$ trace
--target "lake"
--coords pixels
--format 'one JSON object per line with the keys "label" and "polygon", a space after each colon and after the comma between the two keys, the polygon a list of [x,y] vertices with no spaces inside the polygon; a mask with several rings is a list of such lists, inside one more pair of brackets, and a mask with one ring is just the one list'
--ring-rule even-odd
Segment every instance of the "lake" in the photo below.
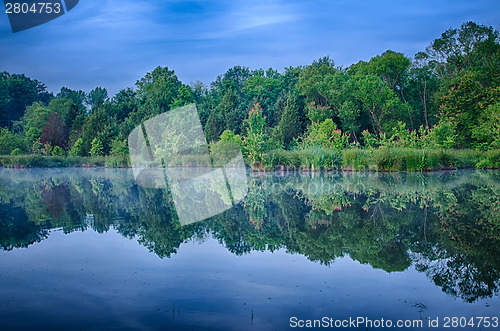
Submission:
{"label": "lake", "polygon": [[500,171],[456,171],[425,173],[248,173],[248,194],[244,200],[229,210],[205,220],[181,226],[169,190],[137,186],[130,169],[71,169],[0,169],[0,328],[4,330],[25,329],[80,329],[279,330],[311,325],[363,330],[402,326],[407,329],[450,328],[484,330],[499,328],[500,312]]}

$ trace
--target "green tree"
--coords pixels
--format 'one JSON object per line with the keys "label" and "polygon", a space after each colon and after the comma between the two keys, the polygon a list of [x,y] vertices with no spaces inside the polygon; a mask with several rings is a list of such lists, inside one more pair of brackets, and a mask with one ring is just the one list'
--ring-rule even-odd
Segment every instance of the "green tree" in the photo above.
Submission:
{"label": "green tree", "polygon": [[237,144],[241,144],[241,136],[233,133],[231,130],[224,130],[220,137],[220,141],[236,143]]}
{"label": "green tree", "polygon": [[392,128],[398,120],[405,119],[402,105],[397,96],[378,76],[368,75],[363,77],[356,77],[355,84],[355,98],[361,107],[362,111],[366,113],[370,118],[373,131],[378,134],[386,132]]}
{"label": "green tree", "polygon": [[137,89],[137,97],[139,98],[141,105],[138,116],[138,122],[133,124],[138,125],[141,121],[172,109],[185,102],[190,103],[192,99],[190,88],[181,83],[173,70],[170,70],[166,67],[159,66],[136,82]]}
{"label": "green tree", "polygon": [[127,141],[126,139],[122,140],[115,138],[112,143],[111,146],[111,150],[110,154],[114,156],[125,158],[128,154],[128,150]]}
{"label": "green tree", "polygon": [[98,138],[94,138],[91,143],[90,155],[93,156],[99,156],[103,155],[103,145],[102,141]]}
{"label": "green tree", "polygon": [[427,135],[422,136],[421,139],[424,145],[424,147],[445,148],[449,149],[450,148],[456,147],[458,139],[456,133],[456,124],[443,117],[442,117],[438,123],[430,129]]}
{"label": "green tree", "polygon": [[10,74],[6,72],[0,72],[0,127],[12,127],[13,122],[19,120],[23,115],[27,106],[31,105],[35,102],[40,102],[46,104],[53,98],[53,94],[46,91],[46,86],[37,80],[34,80],[22,74]]}
{"label": "green tree", "polygon": [[101,107],[96,109],[93,113],[85,118],[80,137],[83,143],[82,148],[82,153],[85,155],[89,154],[92,147],[92,141],[97,137],[103,147],[102,151],[105,155],[109,153],[112,141],[116,136],[118,132],[118,128],[114,122],[113,118],[108,115],[111,105],[108,103]]}
{"label": "green tree", "polygon": [[0,128],[0,155],[7,155],[12,153],[12,151],[17,150],[22,151],[26,150],[24,141],[23,137],[19,134],[14,133],[10,131],[6,128]]}
{"label": "green tree", "polygon": [[476,141],[476,146],[484,150],[491,149],[500,149],[500,101],[487,107],[482,113],[479,120],[479,125],[478,125],[472,129],[472,136]]}
{"label": "green tree", "polygon": [[259,103],[257,103],[250,109],[247,121],[247,131],[243,139],[242,143],[243,151],[250,161],[252,165],[256,165],[262,161],[265,150],[265,144],[268,136],[264,133],[265,119],[262,114],[262,109]]}
{"label": "green tree", "polygon": [[303,70],[300,74],[297,85],[297,88],[301,95],[305,97],[307,104],[312,102],[321,107],[332,107],[332,102],[329,98],[328,92],[330,91],[330,81],[333,75],[339,71],[334,66],[334,61],[328,57],[324,57],[314,62]]}
{"label": "green tree", "polygon": [[226,128],[236,133],[241,133],[241,125],[245,117],[245,113],[240,109],[239,100],[237,93],[230,87],[223,96],[221,101],[218,106],[217,110],[221,119],[222,119],[224,123],[222,129]]}
{"label": "green tree", "polygon": [[300,144],[303,147],[308,147],[319,146],[334,149],[338,151],[343,150],[347,146],[348,142],[348,136],[343,133],[337,127],[333,120],[328,118],[321,122],[314,122],[309,125],[307,131]]}
{"label": "green tree", "polygon": [[352,134],[355,141],[358,142],[357,135],[360,129],[360,108],[352,101],[350,100],[343,103],[341,109],[340,107],[339,116],[342,124],[342,130],[348,134]]}
{"label": "green tree", "polygon": [[52,111],[44,104],[39,102],[36,102],[29,106],[28,106],[22,120],[23,125],[23,129],[27,139],[28,146],[30,146],[41,136],[43,128],[44,128]]}
{"label": "green tree", "polygon": [[285,147],[288,148],[295,138],[299,137],[304,131],[305,127],[305,120],[303,112],[299,110],[296,100],[291,93],[289,93],[286,100],[286,106],[283,114],[278,125],[273,132],[273,137],[275,140],[282,141]]}
{"label": "green tree", "polygon": [[428,128],[434,124],[437,118],[437,109],[433,100],[435,95],[438,90],[440,82],[435,70],[435,63],[429,61],[429,56],[423,52],[418,52],[415,56],[412,66],[409,70],[405,87],[405,93],[408,101],[417,112],[418,119],[416,125],[421,124]]}
{"label": "green tree", "polygon": [[219,138],[222,133],[222,131],[224,128],[224,121],[223,119],[218,112],[214,111],[210,114],[210,115],[206,123],[204,130],[204,132],[208,141],[215,141]]}
{"label": "green tree", "polygon": [[[445,77],[454,78],[474,65],[474,60],[478,60],[484,64],[493,65],[498,67],[498,63],[494,64],[489,61],[482,61],[485,59],[494,59],[494,56],[499,56],[493,53],[493,58],[486,53],[492,50],[491,44],[498,43],[498,32],[491,26],[480,25],[474,22],[468,21],[461,25],[460,29],[455,29],[451,28],[442,33],[440,38],[435,39],[426,49],[426,52],[431,59],[437,63],[437,71],[441,78]],[[477,54],[477,52],[481,52],[486,54]]]}
{"label": "green tree", "polygon": [[252,76],[243,83],[243,92],[247,100],[251,100],[254,102],[259,102],[263,109],[263,113],[269,123],[273,123],[277,120],[273,117],[275,116],[274,107],[279,96],[279,92],[281,91],[281,76],[279,72],[271,68],[270,68],[265,71],[261,69],[252,71]]}
{"label": "green tree", "polygon": [[372,73],[379,76],[396,94],[400,95],[403,102],[405,99],[403,92],[402,79],[406,71],[410,67],[411,61],[401,53],[395,52],[391,50],[387,50],[386,52],[371,59],[368,64]]}
{"label": "green tree", "polygon": [[50,101],[48,106],[52,111],[60,115],[62,119],[64,124],[67,128],[71,128],[76,117],[84,113],[71,99],[61,98],[55,98]]}
{"label": "green tree", "polygon": [[85,155],[84,151],[83,142],[83,141],[80,137],[74,144],[72,148],[71,147],[70,155],[77,156],[81,156]]}
{"label": "green tree", "polygon": [[465,74],[452,80],[448,93],[440,97],[440,108],[447,120],[452,121],[456,126],[456,131],[458,142],[461,146],[472,146],[473,142],[473,133],[476,129],[478,125],[485,108],[496,101],[500,98],[500,88],[486,88],[479,83],[472,74]]}
{"label": "green tree", "polygon": [[56,97],[59,99],[68,99],[73,101],[73,103],[77,108],[79,113],[81,113],[85,112],[85,105],[87,98],[86,94],[84,91],[78,90],[78,91],[70,89],[66,87],[62,87],[60,91],[57,95]]}
{"label": "green tree", "polygon": [[106,88],[98,87],[96,87],[87,94],[86,99],[86,104],[90,107],[91,111],[104,105],[104,103],[108,101],[109,100],[108,93]]}
{"label": "green tree", "polygon": [[317,123],[322,122],[327,119],[331,119],[333,117],[331,108],[327,106],[325,106],[317,105],[314,101],[306,105],[306,117],[310,120],[308,121]]}

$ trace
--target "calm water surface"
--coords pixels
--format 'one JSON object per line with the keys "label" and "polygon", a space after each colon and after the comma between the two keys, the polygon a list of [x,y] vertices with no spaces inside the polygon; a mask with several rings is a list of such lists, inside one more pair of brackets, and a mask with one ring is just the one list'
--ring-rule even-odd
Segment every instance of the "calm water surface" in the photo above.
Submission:
{"label": "calm water surface", "polygon": [[[94,329],[279,330],[289,328],[293,317],[297,320],[315,320],[325,317],[340,320],[353,319],[422,321],[425,330],[430,320],[438,319],[441,330],[447,317],[489,317],[491,322],[500,316],[500,172],[463,171],[422,174],[341,174],[254,174],[249,176],[249,192],[244,201],[235,207],[210,219],[185,226],[180,225],[168,191],[138,187],[129,169],[38,169],[26,170],[0,169],[0,326],[2,330],[25,329]],[[492,330],[494,325],[478,327],[476,318],[474,327],[470,324],[460,330]],[[366,325],[360,324],[357,329],[367,330]]]}

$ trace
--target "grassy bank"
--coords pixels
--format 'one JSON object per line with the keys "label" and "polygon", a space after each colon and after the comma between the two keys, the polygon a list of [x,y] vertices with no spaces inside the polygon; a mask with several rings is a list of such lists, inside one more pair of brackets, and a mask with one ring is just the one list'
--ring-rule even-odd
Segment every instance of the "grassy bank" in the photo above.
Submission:
{"label": "grassy bank", "polygon": [[[288,151],[284,150],[275,150],[263,155],[262,161],[252,166],[253,170],[271,170],[287,168],[315,171],[321,170],[384,171],[424,171],[448,169],[475,168],[484,169],[500,169],[500,150],[483,151],[468,149],[457,150],[453,149],[423,149],[401,148],[355,149],[349,149],[341,151],[317,147],[305,149]],[[0,156],[0,165],[4,167],[18,168],[37,167],[130,167],[130,161],[126,158],[108,156],[92,157],[23,155],[11,156]],[[187,167],[192,163],[186,162]]]}
{"label": "grassy bank", "polygon": [[262,162],[254,168],[269,170],[279,168],[301,168],[307,170],[350,170],[359,171],[363,170],[378,171],[422,171],[465,168],[496,169],[500,168],[500,150],[483,151],[468,149],[457,150],[453,149],[423,149],[401,148],[355,149],[349,149],[339,152],[328,149],[316,148],[291,151],[278,150],[273,151],[265,155]]}
{"label": "grassy bank", "polygon": [[15,168],[54,167],[126,167],[130,165],[128,158],[115,157],[111,156],[87,157],[65,156],[52,156],[30,155],[0,155],[0,164],[2,167]]}

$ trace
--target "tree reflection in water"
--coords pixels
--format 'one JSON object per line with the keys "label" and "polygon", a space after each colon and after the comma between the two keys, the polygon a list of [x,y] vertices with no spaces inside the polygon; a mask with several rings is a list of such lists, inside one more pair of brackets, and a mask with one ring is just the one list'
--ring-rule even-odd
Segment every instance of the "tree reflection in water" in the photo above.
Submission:
{"label": "tree reflection in water", "polygon": [[114,229],[125,237],[134,239],[162,258],[169,258],[187,240],[201,240],[208,237],[215,238],[234,254],[240,255],[253,251],[273,251],[284,247],[288,252],[301,254],[312,260],[329,266],[336,258],[348,255],[355,260],[389,272],[404,271],[412,266],[424,273],[445,292],[471,302],[498,294],[500,274],[500,172],[460,171],[452,172],[379,174],[375,173],[271,174],[250,176],[248,195],[242,203],[224,213],[207,220],[185,226],[180,225],[168,190],[148,189],[137,186],[128,170],[81,170],[77,169],[51,170],[17,170],[1,169],[0,174],[0,246],[5,250],[26,247],[48,238],[50,229],[61,229],[66,233],[91,229],[101,233]]}

